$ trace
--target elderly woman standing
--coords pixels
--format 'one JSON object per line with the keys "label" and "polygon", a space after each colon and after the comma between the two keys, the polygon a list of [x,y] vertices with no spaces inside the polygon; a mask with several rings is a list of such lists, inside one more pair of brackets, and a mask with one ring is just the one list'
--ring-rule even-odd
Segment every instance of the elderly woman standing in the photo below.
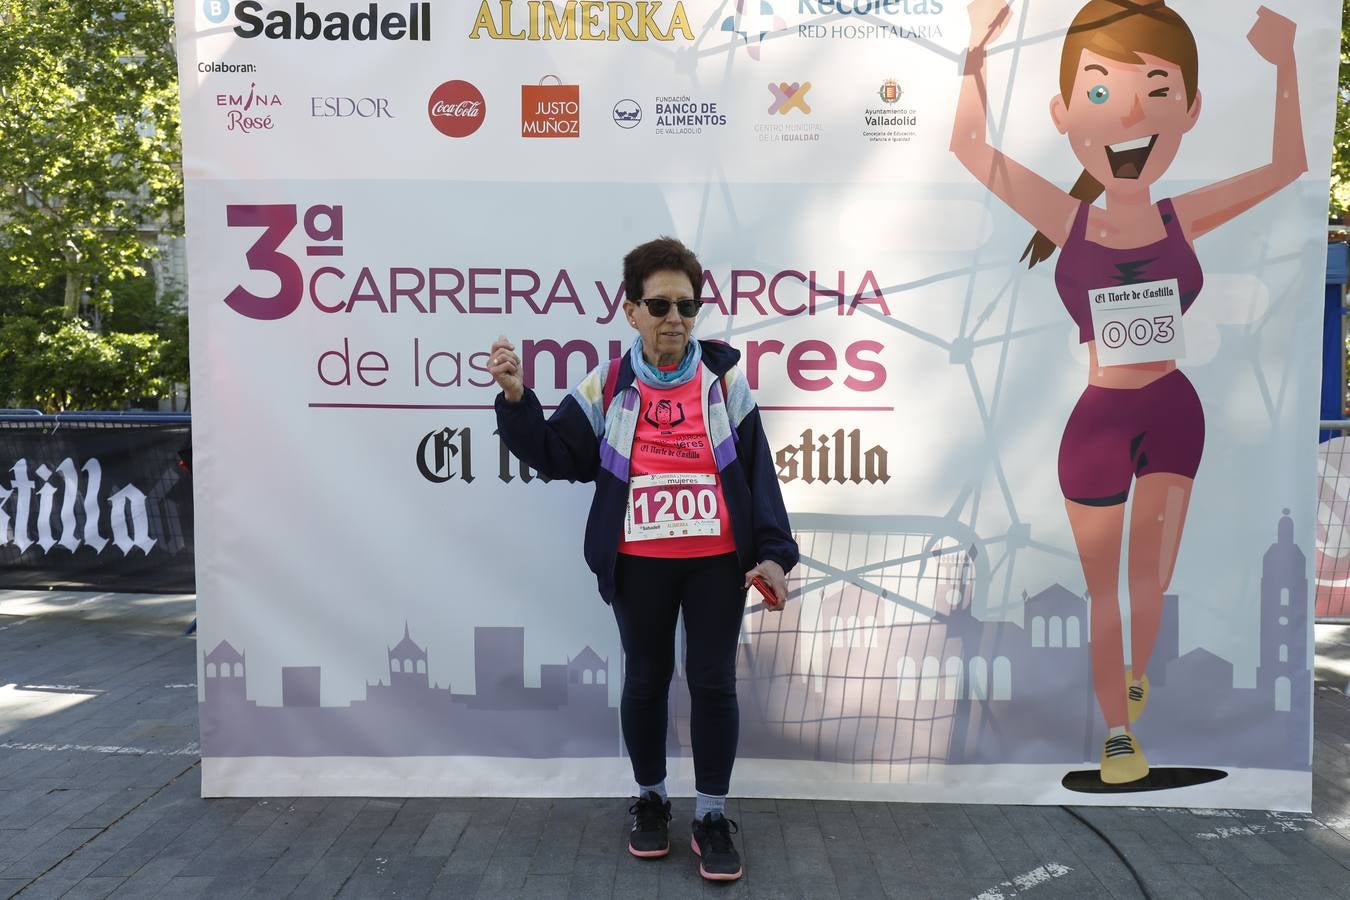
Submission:
{"label": "elderly woman standing", "polygon": [[691,840],[704,879],[731,880],[742,876],[741,862],[731,837],[737,826],[723,815],[737,745],[739,716],[735,685],[735,662],[747,587],[755,576],[767,582],[775,598],[765,606],[780,610],[787,597],[786,574],[799,559],[765,436],[736,351],[726,344],[692,340],[704,270],[693,253],[677,240],[662,237],[633,249],[624,260],[624,313],[638,334],[627,353],[590,371],[546,421],[536,395],[522,384],[519,356],[504,336],[492,345],[489,369],[502,391],[495,403],[499,432],[507,447],[522,461],[548,477],[596,483],[584,538],[584,555],[617,622],[626,661],[620,718],[638,789],[628,850],[637,857],[662,857],[669,852],[670,805],[665,788],[667,707],[677,616],[683,611],[687,647],[686,669],[691,701],[691,737],[697,794]]}

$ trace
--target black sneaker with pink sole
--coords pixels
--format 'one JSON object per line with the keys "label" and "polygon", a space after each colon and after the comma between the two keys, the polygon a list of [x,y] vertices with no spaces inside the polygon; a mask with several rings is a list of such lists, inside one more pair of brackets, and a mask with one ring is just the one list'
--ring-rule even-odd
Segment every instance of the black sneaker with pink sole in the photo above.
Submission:
{"label": "black sneaker with pink sole", "polygon": [[716,881],[727,881],[739,879],[743,873],[741,861],[731,836],[739,830],[736,822],[716,813],[706,813],[702,820],[693,820],[691,827],[691,846],[694,853],[700,857],[700,875],[706,879]]}
{"label": "black sneaker with pink sole", "polygon": [[628,808],[634,819],[630,833],[628,849],[633,856],[644,858],[665,857],[669,852],[669,831],[668,824],[671,818],[671,805],[669,801],[663,801],[657,793],[649,791]]}

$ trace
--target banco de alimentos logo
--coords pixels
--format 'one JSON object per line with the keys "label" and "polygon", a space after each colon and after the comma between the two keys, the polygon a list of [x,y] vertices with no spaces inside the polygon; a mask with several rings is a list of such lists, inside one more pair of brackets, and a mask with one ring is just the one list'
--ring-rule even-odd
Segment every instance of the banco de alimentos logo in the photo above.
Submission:
{"label": "banco de alimentos logo", "polygon": [[616,103],[612,111],[612,117],[615,124],[624,129],[633,129],[642,121],[642,107],[634,100],[625,98]]}

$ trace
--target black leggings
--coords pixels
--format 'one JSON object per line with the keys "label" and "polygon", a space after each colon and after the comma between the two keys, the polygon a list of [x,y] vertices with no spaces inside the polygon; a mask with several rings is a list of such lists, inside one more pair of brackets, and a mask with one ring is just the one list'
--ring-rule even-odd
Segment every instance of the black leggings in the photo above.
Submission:
{"label": "black leggings", "polygon": [[665,780],[669,688],[675,661],[674,639],[678,613],[683,609],[686,638],[686,674],[691,700],[691,738],[696,788],[701,793],[718,796],[727,795],[738,742],[739,714],[735,683],[737,650],[746,597],[744,577],[735,553],[687,559],[660,559],[618,554],[616,565],[616,598],[612,605],[626,658],[620,720],[637,783],[652,786]]}

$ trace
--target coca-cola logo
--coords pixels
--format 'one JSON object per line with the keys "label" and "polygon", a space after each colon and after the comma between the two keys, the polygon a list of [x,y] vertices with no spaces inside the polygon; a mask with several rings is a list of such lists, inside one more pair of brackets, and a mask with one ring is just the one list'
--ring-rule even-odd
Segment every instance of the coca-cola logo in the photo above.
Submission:
{"label": "coca-cola logo", "polygon": [[428,102],[428,115],[432,125],[440,132],[450,137],[461,138],[472,134],[480,128],[486,116],[485,102],[481,92],[473,85],[463,80],[452,80],[442,84],[433,91]]}
{"label": "coca-cola logo", "polygon": [[432,108],[430,116],[454,118],[463,117],[476,118],[480,116],[483,104],[479,101],[463,100],[452,105],[441,101],[436,102]]}

